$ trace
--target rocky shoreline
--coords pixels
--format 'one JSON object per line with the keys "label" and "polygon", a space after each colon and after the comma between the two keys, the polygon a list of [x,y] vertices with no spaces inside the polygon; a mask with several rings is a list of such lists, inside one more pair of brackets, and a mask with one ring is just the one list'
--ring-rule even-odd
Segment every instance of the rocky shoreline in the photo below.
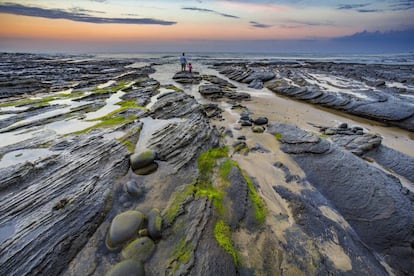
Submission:
{"label": "rocky shoreline", "polygon": [[[266,87],[276,93],[295,99],[300,100],[375,120],[400,127],[414,132],[414,97],[413,90],[405,88],[403,84],[414,85],[413,70],[411,65],[403,66],[389,66],[352,64],[318,63],[313,62],[303,65],[295,64],[254,64],[217,65],[219,72],[236,81],[246,83],[254,87],[256,83],[263,83],[257,87],[262,88],[264,82],[268,81]],[[400,87],[391,85],[394,83],[401,84]]]}
{"label": "rocky shoreline", "polygon": [[0,210],[0,275],[242,275],[409,275],[413,273],[414,215],[414,156],[384,144],[383,134],[370,132],[367,125],[343,123],[331,124],[308,121],[306,130],[272,115],[271,110],[256,104],[262,97],[269,102],[277,94],[267,93],[268,89],[279,94],[414,131],[414,82],[410,66],[346,64],[327,62],[284,63],[230,62],[200,65],[199,73],[177,72],[176,63],[153,61],[141,66],[133,66],[141,60],[101,59],[90,57],[2,54],[1,71],[6,72],[0,84],[0,192],[2,199]]}

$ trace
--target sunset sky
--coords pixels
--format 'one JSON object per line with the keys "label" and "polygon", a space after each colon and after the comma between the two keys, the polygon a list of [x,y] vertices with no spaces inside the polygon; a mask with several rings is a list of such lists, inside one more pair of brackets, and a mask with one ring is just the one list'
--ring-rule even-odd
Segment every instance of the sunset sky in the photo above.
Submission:
{"label": "sunset sky", "polygon": [[200,50],[222,50],[219,45],[232,45],[236,48],[244,43],[250,47],[256,42],[258,47],[270,41],[287,42],[316,40],[321,41],[333,38],[347,36],[363,31],[374,32],[388,32],[414,29],[414,0],[347,1],[343,0],[321,1],[317,0],[271,1],[200,1],[184,0],[178,1],[94,0],[56,1],[52,0],[0,1],[0,50],[13,51],[86,51],[158,51],[175,50],[192,45]]}

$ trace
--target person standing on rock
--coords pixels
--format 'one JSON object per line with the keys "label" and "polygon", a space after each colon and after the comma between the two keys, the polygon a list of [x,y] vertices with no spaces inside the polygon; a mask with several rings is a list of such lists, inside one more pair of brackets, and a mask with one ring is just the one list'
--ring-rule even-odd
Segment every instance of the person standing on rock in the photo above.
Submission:
{"label": "person standing on rock", "polygon": [[182,53],[182,56],[180,58],[181,67],[181,71],[184,72],[186,69],[187,59],[186,61],[185,53]]}

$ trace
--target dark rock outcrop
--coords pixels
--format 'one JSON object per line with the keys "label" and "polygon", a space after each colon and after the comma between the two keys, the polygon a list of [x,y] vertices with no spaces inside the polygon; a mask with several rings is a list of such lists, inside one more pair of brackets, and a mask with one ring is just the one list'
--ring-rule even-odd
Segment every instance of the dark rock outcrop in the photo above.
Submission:
{"label": "dark rock outcrop", "polygon": [[153,69],[149,67],[143,72],[135,72],[131,73],[131,68],[124,67],[131,62],[130,60],[100,59],[91,59],[83,57],[69,57],[62,59],[61,56],[40,55],[5,53],[1,53],[1,59],[0,70],[3,72],[0,78],[0,98],[5,98],[43,92],[51,92],[60,91],[75,87],[78,88],[86,87],[104,83],[110,79],[123,80],[128,80],[153,72]]}
{"label": "dark rock outcrop", "polygon": [[211,99],[215,99],[226,98],[234,100],[245,100],[250,99],[250,94],[243,92],[235,92],[228,89],[224,89],[218,85],[212,84],[210,85],[200,85],[199,87],[199,91],[202,95]]}
{"label": "dark rock outcrop", "polygon": [[306,173],[307,180],[319,190],[321,194],[331,202],[350,224],[365,243],[373,249],[383,255],[386,261],[400,274],[408,274],[414,270],[414,264],[410,259],[413,255],[412,244],[414,240],[414,234],[411,230],[414,223],[414,204],[401,191],[401,184],[397,179],[374,167],[354,155],[294,126],[274,123],[269,125],[268,131],[278,136],[282,144],[281,149],[290,154]]}
{"label": "dark rock outcrop", "polygon": [[98,135],[79,136],[70,138],[62,138],[55,143],[67,142],[64,150],[59,152],[54,156],[33,164],[15,165],[20,167],[9,167],[1,169],[0,181],[3,185],[2,194],[2,203],[0,207],[0,219],[2,223],[8,230],[2,237],[2,242],[0,246],[0,274],[5,275],[12,273],[20,275],[31,274],[43,274],[48,275],[59,274],[83,246],[103,220],[107,211],[107,206],[114,179],[126,173],[128,169],[128,153],[125,147],[112,139],[105,139],[98,131]]}
{"label": "dark rock outcrop", "polygon": [[191,72],[185,71],[183,72],[177,72],[173,77],[174,80],[179,83],[188,84],[198,84],[201,82],[202,78],[198,72]]}
{"label": "dark rock outcrop", "polygon": [[218,65],[217,68],[221,74],[225,75],[231,79],[239,82],[248,83],[252,83],[253,81],[257,82],[259,80],[263,82],[269,81],[275,77],[275,74],[270,70],[266,68],[260,68],[254,67],[248,68],[245,66],[224,66]]}
{"label": "dark rock outcrop", "polygon": [[[359,116],[375,120],[406,129],[414,132],[414,101],[410,98],[400,96],[400,92],[396,92],[395,88],[387,87],[387,81],[392,82],[398,81],[397,77],[401,74],[407,75],[410,70],[408,66],[376,65],[339,64],[310,62],[303,64],[271,64],[261,67],[255,64],[241,63],[216,66],[220,73],[233,80],[244,83],[251,83],[251,87],[260,88],[260,80],[266,83],[266,87],[276,93],[286,96],[335,109]],[[355,86],[355,82],[364,82],[371,88],[367,89],[365,84]],[[342,85],[342,78],[347,78],[347,83]],[[339,78],[341,82],[335,84],[335,78]],[[320,74],[322,79],[312,74]],[[278,79],[272,80],[277,73]],[[323,79],[327,75],[327,80]]]}
{"label": "dark rock outcrop", "polygon": [[214,75],[203,75],[202,78],[207,81],[211,83],[219,86],[223,88],[229,88],[233,89],[237,88],[236,86],[226,80],[225,80]]}
{"label": "dark rock outcrop", "polygon": [[157,152],[158,159],[169,162],[174,165],[177,170],[188,164],[196,158],[198,154],[213,146],[217,146],[219,142],[218,137],[219,137],[218,130],[210,125],[202,107],[194,98],[184,93],[178,92],[172,92],[161,95],[152,108],[152,116],[156,119],[162,119],[181,118],[177,121],[173,121],[163,128],[158,130],[153,134],[148,146],[150,148]]}

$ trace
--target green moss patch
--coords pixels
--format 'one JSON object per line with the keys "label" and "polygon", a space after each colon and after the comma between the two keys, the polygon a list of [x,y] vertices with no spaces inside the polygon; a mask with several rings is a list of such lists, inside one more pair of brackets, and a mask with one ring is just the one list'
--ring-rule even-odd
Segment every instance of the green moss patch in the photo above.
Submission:
{"label": "green moss patch", "polygon": [[135,120],[137,116],[131,115],[127,115],[129,116],[117,116],[113,117],[107,116],[94,120],[95,121],[100,120],[102,121],[90,127],[80,131],[74,132],[74,134],[79,134],[86,133],[92,130],[92,129],[108,127],[112,127],[117,125],[126,124]]}
{"label": "green moss patch", "polygon": [[127,82],[128,81],[121,81],[116,85],[103,88],[98,88],[97,85],[94,89],[93,94],[109,93],[113,93],[123,89],[126,86]]}
{"label": "green moss patch", "polygon": [[119,139],[120,142],[126,146],[129,152],[133,153],[135,149],[135,144],[133,144],[131,140],[127,139],[121,139],[123,138]]}
{"label": "green moss patch", "polygon": [[135,147],[139,138],[141,127],[135,127],[130,130],[122,137],[117,140],[127,147],[128,151],[132,153],[135,151]]}
{"label": "green moss patch", "polygon": [[220,215],[224,214],[223,199],[224,192],[219,189],[220,188],[215,188],[211,186],[204,188],[197,186],[196,187],[196,196],[204,197],[204,196],[209,198],[212,202],[216,210]]}
{"label": "green moss patch", "polygon": [[255,217],[257,221],[262,225],[265,221],[267,213],[267,209],[262,199],[257,192],[255,188],[252,180],[242,171],[243,176],[247,184],[249,191],[248,195],[252,203],[253,207],[255,211]]}
{"label": "green moss patch", "polygon": [[[236,167],[241,170],[239,166],[235,161],[228,159],[228,147],[222,147],[220,148],[212,148],[200,154],[198,158],[199,179],[194,183],[187,186],[180,191],[173,194],[173,200],[168,208],[164,213],[164,219],[171,224],[176,218],[183,202],[190,196],[201,197],[206,197],[210,199],[215,209],[215,221],[213,232],[218,245],[231,255],[236,265],[240,265],[241,259],[232,241],[232,234],[230,226],[226,223],[225,219],[226,213],[224,200],[226,192],[224,188],[230,184],[228,177],[232,168]],[[260,224],[264,223],[267,214],[267,210],[261,198],[256,191],[252,180],[242,171],[241,171],[248,186],[248,195],[252,203],[254,209],[255,217]],[[177,269],[180,264],[188,261],[193,250],[182,238],[174,249],[173,256],[174,268]]]}
{"label": "green moss patch", "polygon": [[132,100],[134,99],[130,100],[125,100],[117,103],[117,105],[122,106],[120,107],[124,109],[131,108],[146,108],[142,106],[139,106],[136,102],[136,100]]}
{"label": "green moss patch", "polygon": [[61,93],[49,95],[41,98],[35,98],[37,99],[29,98],[21,99],[8,102],[7,102],[0,104],[0,107],[21,106],[28,105],[35,107],[43,106],[54,100],[61,99],[71,98],[75,98],[79,97],[83,95],[83,92],[78,92],[74,93],[66,94]]}
{"label": "green moss patch", "polygon": [[173,253],[173,258],[174,258],[180,262],[183,263],[185,263],[189,261],[191,254],[192,250],[193,252],[193,247],[187,242],[185,237],[182,237],[178,242],[175,247]]}
{"label": "green moss patch", "polygon": [[233,166],[237,167],[241,172],[247,184],[249,192],[248,193],[249,199],[251,200],[255,213],[255,217],[259,224],[264,224],[267,213],[267,209],[262,199],[258,194],[250,177],[247,176],[236,162],[232,160],[227,160],[220,165],[219,173],[221,178],[226,184],[230,184],[228,176]]}
{"label": "green moss patch", "polygon": [[60,97],[54,96],[46,96],[46,97],[38,99],[27,98],[13,101],[1,104],[0,103],[0,107],[19,106],[26,105],[30,105],[35,107],[40,106],[46,105],[47,104],[51,101],[56,99]]}
{"label": "green moss patch", "polygon": [[172,194],[173,201],[171,203],[164,213],[164,220],[165,220],[167,224],[171,224],[175,219],[177,217],[180,206],[187,198],[188,197],[194,194],[194,190],[195,188],[193,184],[191,184],[184,187],[181,191],[177,191]]}
{"label": "green moss patch", "polygon": [[275,133],[274,135],[276,139],[280,141],[282,138],[282,134],[280,133]]}
{"label": "green moss patch", "polygon": [[200,176],[200,180],[207,183],[210,182],[213,172],[217,162],[217,159],[222,158],[224,158],[228,156],[228,148],[226,147],[221,147],[219,148],[213,148],[199,155],[198,160],[198,165]]}
{"label": "green moss patch", "polygon": [[231,237],[231,230],[229,226],[222,220],[218,220],[215,225],[214,228],[214,234],[215,238],[220,246],[232,256],[235,264],[239,264],[239,257],[237,251],[232,242]]}
{"label": "green moss patch", "polygon": [[230,184],[229,179],[228,181],[228,176],[230,172],[232,167],[234,166],[238,167],[238,166],[237,162],[233,161],[234,160],[227,159],[220,165],[219,172],[220,177],[224,182],[226,185]]}
{"label": "green moss patch", "polygon": [[173,90],[179,92],[183,92],[184,90],[173,85],[169,85],[165,86],[166,89]]}

